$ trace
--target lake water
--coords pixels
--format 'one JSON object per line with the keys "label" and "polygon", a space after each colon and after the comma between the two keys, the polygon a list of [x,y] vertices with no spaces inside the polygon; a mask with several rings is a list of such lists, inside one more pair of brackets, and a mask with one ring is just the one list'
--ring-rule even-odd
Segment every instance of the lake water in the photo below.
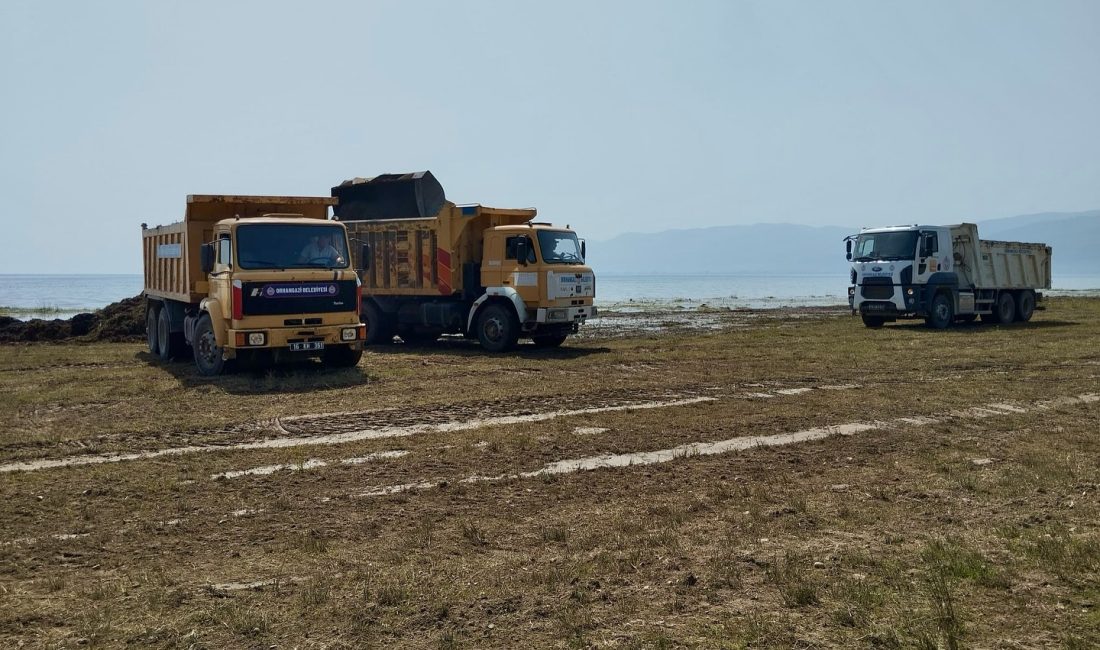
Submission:
{"label": "lake water", "polygon": [[[823,306],[847,304],[847,277],[843,275],[800,275],[778,276],[752,275],[716,275],[654,276],[597,274],[597,306],[619,310],[639,310],[656,307],[691,309],[699,306],[765,308],[792,306]],[[0,275],[0,314],[24,318],[66,318],[78,312],[94,310],[121,299],[138,295],[142,289],[142,275]],[[1049,295],[1100,295],[1100,276],[1055,276]]]}

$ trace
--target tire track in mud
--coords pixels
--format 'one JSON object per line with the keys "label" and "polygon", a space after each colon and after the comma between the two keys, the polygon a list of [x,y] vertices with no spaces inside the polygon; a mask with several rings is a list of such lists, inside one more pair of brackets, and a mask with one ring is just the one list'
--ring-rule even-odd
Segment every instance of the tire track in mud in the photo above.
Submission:
{"label": "tire track in mud", "polygon": [[[704,388],[701,392],[711,392],[711,398],[703,397],[697,401],[713,401],[719,399],[746,399],[769,398],[799,395],[813,391],[840,391],[860,388],[858,384],[819,385],[811,387],[783,388],[773,383],[772,393],[756,392],[736,392],[731,394],[725,389],[717,387]],[[332,465],[360,464],[361,459],[353,458],[327,461],[315,458],[310,458],[296,465],[269,465],[219,473],[211,478],[235,478],[239,476],[266,475],[278,470],[287,469],[296,471],[321,469]],[[510,424],[512,420],[528,422],[550,419],[544,415],[559,413],[554,411],[544,413],[534,412],[518,415],[487,418],[481,421],[476,420],[463,422],[459,420],[434,425],[442,431],[464,430],[485,424]],[[352,429],[345,423],[356,422],[355,418],[374,414],[378,412],[340,412],[289,417],[282,420],[286,423],[327,421],[332,419],[342,425],[340,435],[359,435],[360,431]],[[601,406],[578,412],[576,414],[605,412],[621,410],[625,404],[629,408],[649,408],[644,405],[639,407],[620,400],[603,400]],[[573,432],[578,435],[594,435],[608,430],[601,427],[577,427]],[[766,385],[757,383],[741,386],[760,391]],[[413,416],[406,425],[416,427],[422,416]],[[280,424],[281,431],[291,435],[285,424]],[[402,450],[396,453],[404,455],[409,452]],[[395,452],[380,452],[384,456]],[[674,394],[667,397],[678,397]],[[680,404],[667,404],[673,406]]]}
{"label": "tire track in mud", "polygon": [[[680,397],[712,389],[688,386],[661,390],[637,391],[618,389],[577,396],[535,396],[504,399],[468,401],[423,407],[401,407],[296,415],[218,427],[171,431],[157,434],[128,432],[102,434],[94,437],[56,442],[49,440],[0,444],[0,457],[36,456],[25,461],[64,459],[74,457],[89,446],[125,446],[131,449],[148,445],[151,452],[167,444],[181,448],[200,447],[227,447],[265,437],[322,435],[374,428],[406,426],[489,417],[500,414],[517,415],[559,409],[563,406],[592,407],[612,406],[637,401],[650,401]],[[56,451],[60,449],[68,450],[72,456],[58,455],[48,459],[42,457],[46,451]],[[99,455],[127,455],[128,449],[104,451]],[[12,460],[7,466],[20,462]]]}
{"label": "tire track in mud", "polygon": [[[717,397],[666,391],[650,392],[620,390],[596,395],[569,397],[558,396],[485,401],[442,406],[425,410],[396,408],[369,411],[293,416],[275,422],[274,427],[283,436],[214,444],[199,444],[139,451],[80,455],[0,463],[0,473],[40,470],[132,461],[212,452],[286,448],[306,446],[335,445],[374,439],[403,437],[428,433],[445,433],[489,426],[541,421],[562,417],[626,410],[664,408],[716,400]],[[263,422],[242,425],[241,430],[263,429]],[[564,404],[573,408],[560,408]]]}
{"label": "tire track in mud", "polygon": [[406,427],[472,420],[486,420],[497,417],[521,417],[559,411],[569,407],[573,410],[596,409],[617,409],[628,408],[630,404],[676,400],[697,396],[707,388],[689,388],[676,390],[630,390],[622,389],[587,395],[558,395],[506,398],[473,402],[463,402],[422,409],[396,407],[384,409],[336,412],[288,416],[276,419],[274,423],[277,430],[285,435],[298,436],[340,434],[371,428]]}
{"label": "tire track in mud", "polygon": [[[464,484],[491,483],[612,468],[630,468],[665,463],[680,459],[723,454],[765,447],[782,446],[820,440],[835,436],[851,436],[871,431],[888,430],[901,425],[926,426],[952,419],[978,419],[1027,413],[1033,411],[1044,411],[1085,404],[1100,402],[1100,393],[1084,393],[1077,395],[1034,402],[1024,406],[1002,402],[995,402],[951,411],[945,416],[933,417],[917,415],[901,417],[883,421],[855,422],[817,427],[800,431],[763,435],[742,436],[725,440],[682,444],[671,448],[628,453],[610,454],[553,461],[531,471],[493,476],[472,475],[457,480]],[[401,484],[378,486],[354,495],[358,497],[380,497],[411,491],[435,488],[453,482],[445,479],[433,480],[420,480]]]}
{"label": "tire track in mud", "polygon": [[144,366],[148,367],[148,363],[141,361],[124,361],[115,363],[101,362],[65,362],[31,366],[20,366],[16,367],[0,368],[0,373],[8,373],[39,372],[57,370],[69,370],[73,369],[92,370],[108,369],[131,368]]}

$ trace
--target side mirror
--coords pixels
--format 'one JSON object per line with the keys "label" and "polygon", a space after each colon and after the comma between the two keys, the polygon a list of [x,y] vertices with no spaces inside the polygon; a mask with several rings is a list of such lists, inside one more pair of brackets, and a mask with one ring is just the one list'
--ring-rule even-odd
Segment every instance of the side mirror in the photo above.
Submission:
{"label": "side mirror", "polygon": [[364,243],[361,247],[359,260],[360,262],[360,270],[367,271],[370,267],[371,252],[369,244]]}
{"label": "side mirror", "polygon": [[526,266],[528,262],[528,241],[525,237],[517,240],[515,246],[516,258],[520,265]]}
{"label": "side mirror", "polygon": [[847,239],[846,242],[846,259],[851,262],[852,259],[852,239]]}
{"label": "side mirror", "polygon": [[214,267],[215,253],[215,243],[204,243],[200,248],[200,266],[203,274],[208,274],[212,272]]}
{"label": "side mirror", "polygon": [[935,252],[935,236],[931,234],[922,234],[920,241],[919,257],[927,257],[932,256]]}
{"label": "side mirror", "polygon": [[580,247],[581,257],[582,261],[586,260],[586,242],[583,238],[580,242]]}

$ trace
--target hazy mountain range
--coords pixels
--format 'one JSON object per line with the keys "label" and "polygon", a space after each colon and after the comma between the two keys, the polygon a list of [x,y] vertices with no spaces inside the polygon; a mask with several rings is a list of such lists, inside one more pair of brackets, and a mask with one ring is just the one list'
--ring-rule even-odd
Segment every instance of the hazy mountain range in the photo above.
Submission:
{"label": "hazy mountain range", "polygon": [[[588,260],[599,272],[633,274],[709,274],[764,273],[785,274],[846,273],[843,238],[858,231],[858,227],[844,226],[817,227],[793,224],[754,224],[664,231],[657,233],[627,233],[608,240],[587,242]],[[1100,275],[1100,210],[1071,213],[1044,213],[978,221],[981,238],[1046,243],[1053,247],[1053,271],[1055,275]]]}

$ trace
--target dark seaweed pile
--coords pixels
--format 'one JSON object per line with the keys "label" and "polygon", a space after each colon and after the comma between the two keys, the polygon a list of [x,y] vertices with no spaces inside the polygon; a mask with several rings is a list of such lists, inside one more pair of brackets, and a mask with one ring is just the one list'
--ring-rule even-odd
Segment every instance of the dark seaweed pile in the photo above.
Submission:
{"label": "dark seaweed pile", "polygon": [[70,340],[93,342],[98,341],[132,341],[144,337],[144,298],[139,295],[134,297],[122,300],[90,313],[79,313],[68,319],[35,319],[24,321],[0,315],[0,343],[65,341]]}

